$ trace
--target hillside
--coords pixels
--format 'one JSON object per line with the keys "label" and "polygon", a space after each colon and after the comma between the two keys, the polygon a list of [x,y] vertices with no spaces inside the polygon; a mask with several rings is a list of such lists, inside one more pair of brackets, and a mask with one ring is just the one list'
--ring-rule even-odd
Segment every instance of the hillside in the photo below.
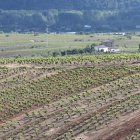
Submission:
{"label": "hillside", "polygon": [[118,54],[116,55],[84,56],[69,57],[43,58],[10,59],[0,59],[0,94],[1,95],[0,102],[0,140],[139,140],[140,138],[140,64],[140,54]]}
{"label": "hillside", "polygon": [[55,1],[49,0],[21,0],[16,0],[12,1],[10,0],[6,0],[2,2],[1,3],[0,8],[4,9],[5,10],[40,10],[55,9],[60,10],[64,9],[75,10],[89,10],[93,9],[102,10],[122,9],[134,8],[135,6],[135,8],[140,6],[140,0],[105,0],[99,0],[101,1],[95,0],[60,0],[53,0]]}

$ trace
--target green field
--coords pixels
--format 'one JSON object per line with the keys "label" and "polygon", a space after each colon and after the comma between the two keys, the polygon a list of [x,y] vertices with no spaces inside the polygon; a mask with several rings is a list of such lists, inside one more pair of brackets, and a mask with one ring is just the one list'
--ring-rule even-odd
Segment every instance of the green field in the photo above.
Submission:
{"label": "green field", "polygon": [[[16,34],[12,33],[14,34],[0,34],[0,58],[11,57],[15,56],[15,55],[19,54],[22,56],[27,56],[38,55],[48,53],[48,51],[53,51],[51,52],[58,50],[68,50],[71,46],[71,49],[78,48],[84,48],[88,45],[90,45],[94,43],[99,44],[100,44],[102,40],[106,40],[111,39],[109,40],[114,40],[114,46],[120,49],[120,52],[136,52],[138,49],[140,42],[140,36],[133,35],[131,39],[129,39],[125,36],[119,35],[109,35],[93,34],[94,37],[89,37],[92,35],[76,35],[56,34],[49,34],[48,37],[48,47],[46,44],[46,34],[39,34],[39,36],[35,36],[32,34]],[[35,40],[37,42],[32,42],[31,40]],[[6,35],[9,35],[7,38]]]}

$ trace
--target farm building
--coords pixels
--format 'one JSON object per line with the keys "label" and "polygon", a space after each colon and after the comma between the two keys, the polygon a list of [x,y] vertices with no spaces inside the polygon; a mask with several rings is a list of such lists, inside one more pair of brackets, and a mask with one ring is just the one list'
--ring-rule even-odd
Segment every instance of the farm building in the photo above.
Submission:
{"label": "farm building", "polygon": [[114,42],[110,40],[104,40],[106,41],[102,41],[102,45],[106,46],[107,47],[114,47]]}
{"label": "farm building", "polygon": [[125,33],[123,32],[119,32],[117,33],[112,34],[115,35],[123,35],[124,37]]}
{"label": "farm building", "polygon": [[87,28],[91,28],[91,25],[86,25],[83,27]]}
{"label": "farm building", "polygon": [[108,47],[107,47],[103,45],[98,45],[100,46],[95,46],[95,50],[98,51],[108,52]]}
{"label": "farm building", "polygon": [[76,32],[66,32],[66,34],[76,34]]}
{"label": "farm building", "polygon": [[109,48],[109,51],[114,52],[116,52],[120,50],[117,48]]}

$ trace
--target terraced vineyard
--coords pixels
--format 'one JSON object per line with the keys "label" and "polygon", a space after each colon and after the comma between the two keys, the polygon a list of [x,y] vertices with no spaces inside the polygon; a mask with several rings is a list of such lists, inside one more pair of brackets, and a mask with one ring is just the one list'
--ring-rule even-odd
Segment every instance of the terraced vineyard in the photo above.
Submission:
{"label": "terraced vineyard", "polygon": [[0,139],[3,140],[66,140],[126,140],[134,139],[136,140],[140,139],[140,64],[139,66],[140,58],[140,54],[130,54],[128,55],[114,55],[74,57],[47,58],[25,59],[1,59],[0,62],[1,65],[0,70],[0,127]]}

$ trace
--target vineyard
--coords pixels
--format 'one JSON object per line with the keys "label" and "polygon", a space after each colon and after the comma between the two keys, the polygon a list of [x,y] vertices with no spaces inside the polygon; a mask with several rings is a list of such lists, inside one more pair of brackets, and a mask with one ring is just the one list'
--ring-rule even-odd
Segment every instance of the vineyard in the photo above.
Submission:
{"label": "vineyard", "polygon": [[85,56],[66,57],[44,58],[13,59],[1,59],[0,62],[0,135],[0,140],[76,140],[140,140],[140,54],[118,54],[115,55]]}

